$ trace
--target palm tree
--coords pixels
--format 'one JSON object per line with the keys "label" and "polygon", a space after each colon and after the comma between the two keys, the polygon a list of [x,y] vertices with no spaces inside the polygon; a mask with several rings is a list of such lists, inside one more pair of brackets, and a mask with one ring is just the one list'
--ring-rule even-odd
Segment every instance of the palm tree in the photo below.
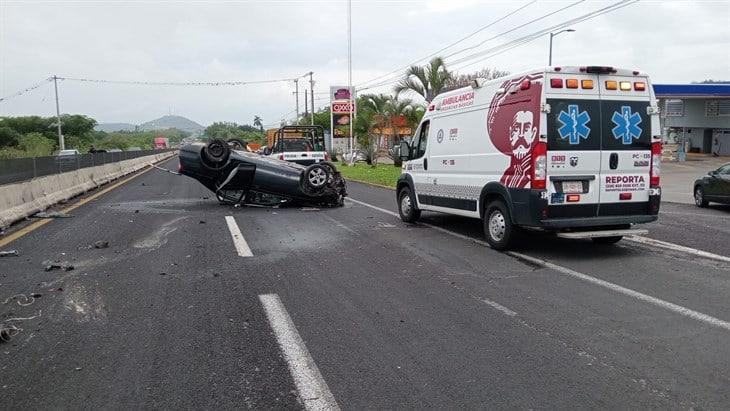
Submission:
{"label": "palm tree", "polygon": [[407,91],[414,92],[420,95],[429,103],[443,90],[446,84],[451,77],[451,73],[447,69],[443,60],[441,57],[435,57],[425,66],[412,66],[407,69],[404,77],[395,87],[396,97],[402,93]]}
{"label": "palm tree", "polygon": [[259,127],[260,130],[263,131],[263,125],[261,117],[257,115],[254,116],[253,124],[255,127]]}

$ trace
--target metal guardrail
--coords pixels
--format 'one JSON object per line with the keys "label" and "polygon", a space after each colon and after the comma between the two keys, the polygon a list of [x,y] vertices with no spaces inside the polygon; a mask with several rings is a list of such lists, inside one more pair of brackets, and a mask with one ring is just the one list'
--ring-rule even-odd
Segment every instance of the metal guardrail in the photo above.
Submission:
{"label": "metal guardrail", "polygon": [[0,185],[25,181],[33,178],[61,173],[131,159],[172,151],[174,149],[165,149],[163,150],[151,150],[93,153],[65,156],[55,156],[28,158],[6,159],[0,161]]}

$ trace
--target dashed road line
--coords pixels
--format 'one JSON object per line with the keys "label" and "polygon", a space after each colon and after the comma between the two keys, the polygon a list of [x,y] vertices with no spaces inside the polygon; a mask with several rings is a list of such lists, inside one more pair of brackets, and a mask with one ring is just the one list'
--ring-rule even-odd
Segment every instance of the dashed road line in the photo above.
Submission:
{"label": "dashed road line", "polygon": [[625,240],[669,250],[682,252],[704,258],[730,263],[730,257],[720,255],[676,244],[641,236],[627,236]]}
{"label": "dashed road line", "polygon": [[225,218],[234,243],[236,249],[239,256],[244,257],[252,257],[253,254],[250,248],[242,234],[233,216],[226,216]]}
{"label": "dashed road line", "polygon": [[322,376],[282,302],[277,294],[266,294],[258,296],[285,359],[299,394],[307,410],[340,410],[339,406]]}
{"label": "dashed road line", "polygon": [[[551,269],[555,271],[589,283],[603,287],[641,301],[648,303],[709,325],[730,331],[730,322],[722,320],[700,312],[663,300],[625,287],[597,278],[588,275],[544,260],[526,255],[518,252],[508,251],[507,254],[519,259],[542,267]],[[428,224],[422,224],[424,225],[455,237],[480,244],[484,245],[488,245],[485,241],[477,239],[442,228]],[[364,202],[348,198],[349,200],[362,205],[391,215],[398,216],[398,214],[393,212]]]}

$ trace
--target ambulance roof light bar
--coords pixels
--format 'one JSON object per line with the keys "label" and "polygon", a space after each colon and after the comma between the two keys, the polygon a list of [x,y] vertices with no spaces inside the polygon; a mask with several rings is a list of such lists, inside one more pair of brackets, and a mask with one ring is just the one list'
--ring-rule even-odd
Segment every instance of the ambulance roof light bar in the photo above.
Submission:
{"label": "ambulance roof light bar", "polygon": [[613,74],[618,72],[615,68],[608,66],[588,66],[586,67],[580,67],[580,71],[585,72],[591,74]]}

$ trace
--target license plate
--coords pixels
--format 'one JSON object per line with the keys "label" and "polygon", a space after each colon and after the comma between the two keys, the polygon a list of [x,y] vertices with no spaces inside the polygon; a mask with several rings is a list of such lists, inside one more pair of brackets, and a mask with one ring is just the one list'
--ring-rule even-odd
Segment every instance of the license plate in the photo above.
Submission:
{"label": "license plate", "polygon": [[580,181],[563,181],[562,184],[563,193],[582,193],[583,191],[583,183]]}

